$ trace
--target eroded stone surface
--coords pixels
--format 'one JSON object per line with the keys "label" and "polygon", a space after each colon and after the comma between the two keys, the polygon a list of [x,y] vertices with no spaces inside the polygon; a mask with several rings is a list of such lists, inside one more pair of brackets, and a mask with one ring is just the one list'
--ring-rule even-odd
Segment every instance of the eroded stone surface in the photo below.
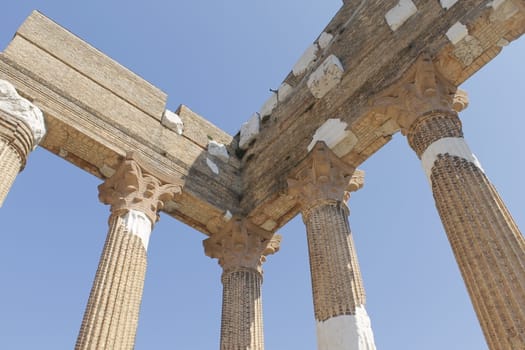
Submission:
{"label": "eroded stone surface", "polygon": [[211,160],[210,158],[206,158],[206,163],[209,168],[214,174],[219,175],[220,171],[219,172],[219,168],[216,163]]}
{"label": "eroded stone surface", "polygon": [[292,71],[295,76],[299,76],[303,74],[315,60],[317,57],[318,47],[316,44],[312,44],[312,45],[308,47],[301,57],[294,66],[292,70]]}
{"label": "eroded stone surface", "polygon": [[318,40],[319,47],[322,49],[323,49],[327,48],[330,44],[333,38],[333,35],[325,32],[323,32],[320,36]]}
{"label": "eroded stone surface", "polygon": [[278,102],[284,102],[289,96],[293,90],[293,87],[286,83],[282,83],[277,92]]}
{"label": "eroded stone surface", "polygon": [[319,141],[323,141],[336,155],[341,156],[348,153],[358,141],[356,136],[351,131],[347,129],[348,124],[338,119],[329,119],[317,129],[310,143],[306,149],[310,152]]}
{"label": "eroded stone surface", "polygon": [[40,142],[46,132],[45,124],[43,115],[39,108],[24,98],[20,96],[12,84],[4,80],[0,80],[0,110],[21,121],[31,129],[33,135],[35,148]]}
{"label": "eroded stone surface", "polygon": [[400,0],[396,6],[391,9],[386,13],[385,18],[388,24],[393,31],[395,31],[405,23],[411,16],[417,12],[417,8],[414,3],[410,0]]}
{"label": "eroded stone surface", "polygon": [[241,126],[239,146],[241,150],[246,150],[252,142],[256,139],[260,129],[260,117],[258,113],[255,113],[250,119]]}
{"label": "eroded stone surface", "polygon": [[213,156],[227,163],[230,157],[230,156],[227,149],[225,145],[215,141],[211,139],[208,143],[208,153]]}
{"label": "eroded stone surface", "polygon": [[441,5],[443,8],[448,10],[449,9],[455,4],[456,4],[458,0],[440,0]]}
{"label": "eroded stone surface", "polygon": [[260,118],[263,119],[271,115],[272,111],[276,107],[278,103],[278,99],[277,94],[273,93],[272,94],[263,105],[260,110]]}
{"label": "eroded stone surface", "polygon": [[175,113],[171,111],[167,110],[166,110],[161,121],[162,124],[171,130],[175,131],[177,134],[182,135],[184,130],[184,124],[180,117]]}
{"label": "eroded stone surface", "polygon": [[307,82],[307,85],[313,95],[319,99],[325,96],[330,91],[340,83],[344,72],[343,66],[339,59],[334,55],[329,55],[323,62],[310,76]]}
{"label": "eroded stone surface", "polygon": [[465,25],[459,22],[457,22],[447,31],[446,35],[452,44],[456,45],[457,44],[469,34],[468,29]]}

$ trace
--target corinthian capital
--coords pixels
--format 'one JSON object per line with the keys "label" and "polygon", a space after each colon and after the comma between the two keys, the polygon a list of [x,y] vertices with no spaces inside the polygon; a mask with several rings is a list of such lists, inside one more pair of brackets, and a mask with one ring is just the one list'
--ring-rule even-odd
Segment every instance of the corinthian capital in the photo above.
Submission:
{"label": "corinthian capital", "polygon": [[442,111],[448,113],[453,113],[466,107],[468,103],[464,91],[457,94],[458,88],[451,83],[440,74],[430,55],[423,53],[401,81],[385,91],[380,97],[372,101],[372,108],[375,113],[385,114],[395,120],[400,127],[403,134],[406,135],[413,124],[420,116],[437,111]]}
{"label": "corinthian capital", "polygon": [[356,169],[339,159],[329,148],[324,142],[318,142],[307,157],[294,171],[288,179],[288,194],[295,197],[301,203],[304,210],[320,202],[333,201],[337,201],[346,202],[351,192],[357,191],[364,186],[364,172]]}
{"label": "corinthian capital", "polygon": [[262,263],[266,260],[266,256],[276,253],[280,248],[281,236],[264,230],[255,225],[246,219],[234,218],[219,232],[214,234],[203,242],[206,255],[212,258],[217,258],[219,263],[223,268],[225,272],[230,270],[246,268],[256,270],[262,274]]}
{"label": "corinthian capital", "polygon": [[159,220],[158,211],[161,210],[166,202],[173,199],[174,196],[181,193],[181,186],[172,184],[163,184],[160,180],[155,177],[145,173],[136,161],[127,159],[122,163],[113,176],[112,176],[99,186],[99,197],[100,201],[111,206],[111,212],[115,215],[122,215],[126,213],[130,210],[136,210],[144,213],[150,219],[152,224]]}

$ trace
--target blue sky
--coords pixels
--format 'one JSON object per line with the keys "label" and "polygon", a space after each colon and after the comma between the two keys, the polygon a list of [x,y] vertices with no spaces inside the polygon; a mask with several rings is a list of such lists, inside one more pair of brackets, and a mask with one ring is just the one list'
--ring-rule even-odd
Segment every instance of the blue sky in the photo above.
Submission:
{"label": "blue sky", "polygon": [[[0,13],[0,51],[5,47],[27,14],[37,9],[169,94],[168,108],[174,111],[181,102],[233,135],[269,96],[269,88],[277,88],[306,47],[315,39],[341,5],[341,0],[191,1],[98,1],[26,1],[7,1]],[[432,195],[417,157],[400,134],[361,167],[366,171],[366,186],[350,199],[350,219],[368,298],[367,305],[378,348],[398,350],[487,349],[433,202]],[[30,156],[27,168],[20,174],[0,213],[1,230],[0,273],[0,349],[68,349],[73,347],[107,231],[108,208],[97,201],[97,179],[40,148]],[[163,214],[152,235],[148,251],[149,263],[135,349],[218,349],[221,305],[220,267],[203,253],[203,235]],[[461,114],[467,140],[521,227],[525,224],[523,173],[525,169],[523,105],[525,86],[525,41],[519,40],[506,47],[500,55],[463,86],[470,94],[470,107]],[[280,253],[270,257],[264,267],[263,300],[266,350],[316,349],[315,331],[305,233],[301,218],[296,218],[279,231],[284,236]]]}

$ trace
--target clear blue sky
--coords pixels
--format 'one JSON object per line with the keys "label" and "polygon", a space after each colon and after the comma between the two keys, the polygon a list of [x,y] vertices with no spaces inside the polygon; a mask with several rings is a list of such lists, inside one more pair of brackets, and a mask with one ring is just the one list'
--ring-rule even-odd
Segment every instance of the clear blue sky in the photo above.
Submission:
{"label": "clear blue sky", "polygon": [[[265,102],[271,88],[277,88],[292,66],[341,6],[341,0],[191,1],[6,1],[0,13],[0,51],[5,47],[30,10],[37,9],[169,94],[168,109],[175,110],[182,102],[232,135]],[[367,306],[379,349],[408,350],[452,350],[487,349],[476,318],[433,203],[433,198],[419,162],[402,135],[398,136],[361,167],[367,172],[365,187],[352,197],[350,218],[368,297]],[[98,180],[41,148],[31,155],[26,169],[20,174],[0,213],[0,349],[69,349],[73,347],[107,231],[108,208],[97,201]],[[216,261],[205,256],[202,247],[204,236],[163,214],[150,240],[148,270],[135,349],[179,349],[206,350],[218,348],[221,304],[220,269]],[[461,114],[466,138],[521,227],[525,225],[523,173],[525,169],[523,104],[525,87],[525,40],[518,41],[505,48],[499,56],[462,87],[470,93],[470,107]],[[298,217],[279,231],[284,236],[281,251],[266,262],[263,295],[266,350],[316,349],[315,331],[304,226]]]}

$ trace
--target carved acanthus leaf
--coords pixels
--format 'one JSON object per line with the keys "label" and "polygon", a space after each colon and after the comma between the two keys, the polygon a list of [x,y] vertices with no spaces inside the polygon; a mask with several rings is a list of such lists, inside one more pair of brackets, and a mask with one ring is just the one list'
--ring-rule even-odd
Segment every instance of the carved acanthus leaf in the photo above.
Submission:
{"label": "carved acanthus leaf", "polygon": [[122,215],[131,210],[135,210],[140,211],[146,214],[153,224],[159,220],[158,211],[161,210],[166,202],[173,199],[176,195],[181,193],[181,186],[172,184],[164,184],[155,177],[145,173],[135,160],[125,159],[112,177],[99,186],[99,198],[102,203],[111,205],[111,210],[114,215]]}
{"label": "carved acanthus leaf", "polygon": [[380,96],[371,102],[371,108],[373,113],[383,114],[395,120],[400,127],[403,134],[406,134],[408,130],[418,117],[427,113],[438,110],[449,111],[453,111],[455,107],[460,106],[454,103],[457,87],[444,78],[439,72],[431,57],[424,52],[419,58],[401,81],[388,89]]}
{"label": "carved acanthus leaf", "polygon": [[357,170],[340,159],[328,148],[324,142],[318,142],[307,157],[288,178],[288,194],[295,197],[302,205],[304,209],[309,207],[315,203],[322,201],[341,201],[346,202],[351,192],[359,190],[364,184],[364,172],[361,170]]}
{"label": "carved acanthus leaf", "polygon": [[224,271],[242,268],[256,269],[257,271],[262,272],[262,263],[266,260],[266,256],[276,253],[280,247],[281,236],[264,230],[255,225],[246,219],[236,217],[231,220],[223,228],[220,232],[214,234],[203,242],[206,255],[212,258],[217,258]]}

